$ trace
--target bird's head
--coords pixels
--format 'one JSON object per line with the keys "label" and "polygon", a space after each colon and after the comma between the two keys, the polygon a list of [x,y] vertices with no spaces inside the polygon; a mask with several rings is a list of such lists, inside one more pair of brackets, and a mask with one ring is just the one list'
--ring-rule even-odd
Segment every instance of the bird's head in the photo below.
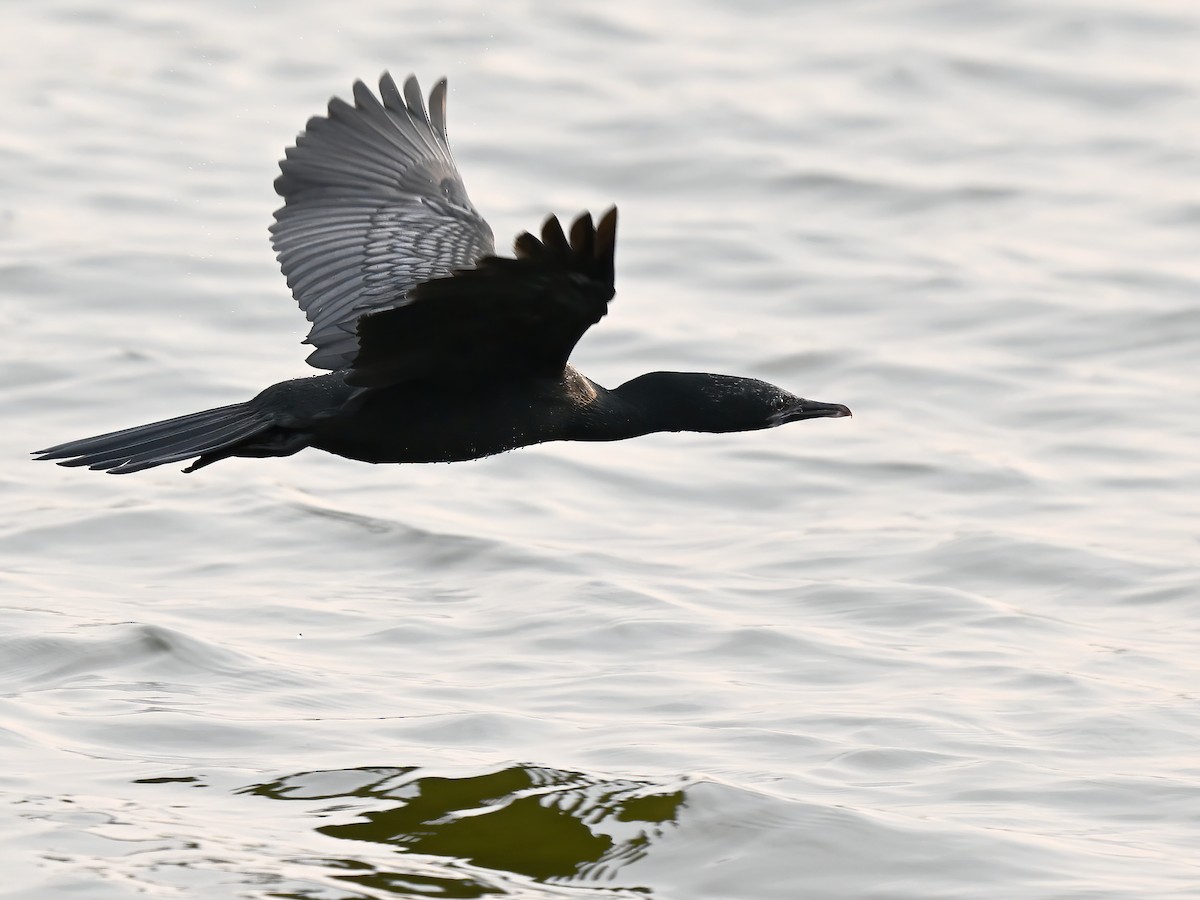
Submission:
{"label": "bird's head", "polygon": [[753,378],[703,373],[656,372],[644,375],[622,386],[619,391],[643,410],[655,412],[662,425],[651,430],[687,431],[721,433],[759,430],[813,418],[851,416],[851,409],[841,404],[819,402],[799,397],[775,385]]}
{"label": "bird's head", "polygon": [[757,379],[733,376],[713,375],[701,392],[706,395],[704,405],[714,415],[716,423],[724,423],[728,426],[719,430],[746,431],[777,427],[790,422],[819,418],[852,416],[850,409],[842,404],[820,402],[799,397],[780,387]]}

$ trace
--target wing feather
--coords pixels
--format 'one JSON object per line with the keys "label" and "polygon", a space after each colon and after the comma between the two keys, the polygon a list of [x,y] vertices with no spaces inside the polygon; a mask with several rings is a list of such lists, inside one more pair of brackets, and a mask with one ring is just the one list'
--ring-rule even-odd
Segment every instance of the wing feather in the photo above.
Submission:
{"label": "wing feather", "polygon": [[508,378],[555,377],[562,374],[572,349],[588,328],[602,318],[614,293],[614,261],[617,213],[614,207],[604,215],[597,227],[586,213],[573,223],[569,242],[556,216],[546,219],[540,240],[527,233],[515,239],[517,258],[484,257],[473,267],[421,283],[408,292],[404,304],[362,317],[357,324],[358,351],[346,381],[371,388],[424,379],[471,382]]}
{"label": "wing feather", "polygon": [[387,72],[380,79],[378,98],[361,80],[352,87],[353,105],[334,97],[325,116],[313,117],[285,155],[275,187],[284,200],[271,229],[273,245],[288,284],[312,326],[305,342],[316,346],[308,361],[318,368],[339,369],[349,366],[359,350],[355,327],[360,316],[399,304],[418,283],[467,267],[495,251],[491,229],[471,204],[448,145],[445,115],[446,81],[436,83],[426,109],[417,80],[410,76],[401,89]]}

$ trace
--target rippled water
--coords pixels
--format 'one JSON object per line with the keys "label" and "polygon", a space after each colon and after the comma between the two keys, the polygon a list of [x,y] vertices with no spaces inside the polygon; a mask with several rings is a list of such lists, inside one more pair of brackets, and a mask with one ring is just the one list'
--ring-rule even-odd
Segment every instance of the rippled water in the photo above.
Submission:
{"label": "rippled water", "polygon": [[[3,353],[0,555],[0,840],[4,898],[266,897],[1093,898],[1200,896],[1200,656],[1197,495],[1200,488],[1199,7],[1171,1],[615,3],[593,5],[301,1],[284,4],[8,3],[0,12],[0,247]],[[28,462],[27,452],[54,442],[247,398],[267,383],[304,373],[303,322],[266,243],[276,160],[310,114],[382,69],[450,79],[450,134],[470,192],[501,240],[555,212],[622,207],[617,302],[575,357],[583,371],[609,386],[650,368],[752,374],[854,409],[856,417],[731,436],[666,435],[613,445],[550,445],[456,466],[373,467],[320,455],[226,462],[187,477],[170,467],[120,479]]]}

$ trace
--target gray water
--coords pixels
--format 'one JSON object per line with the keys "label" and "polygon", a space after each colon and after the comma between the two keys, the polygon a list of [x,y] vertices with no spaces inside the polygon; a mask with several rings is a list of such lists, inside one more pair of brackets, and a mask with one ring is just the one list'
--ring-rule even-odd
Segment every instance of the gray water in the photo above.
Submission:
{"label": "gray water", "polygon": [[[1200,7],[1188,2],[1121,0],[533,4],[473,2],[99,3],[7,2],[0,11],[0,320],[5,336],[0,397],[0,898],[394,898],[1168,898],[1200,897],[1200,582],[1197,505],[1200,488]],[[738,436],[664,435],[611,445],[550,445],[453,466],[372,467],[310,452],[285,460],[232,460],[187,476],[173,466],[122,478],[28,462],[33,448],[247,398],[270,382],[304,374],[305,329],[267,245],[276,161],[310,114],[384,70],[450,79],[450,136],[469,190],[501,241],[555,213],[621,206],[617,301],[576,352],[578,367],[607,386],[656,368],[761,376],[856,414]]]}

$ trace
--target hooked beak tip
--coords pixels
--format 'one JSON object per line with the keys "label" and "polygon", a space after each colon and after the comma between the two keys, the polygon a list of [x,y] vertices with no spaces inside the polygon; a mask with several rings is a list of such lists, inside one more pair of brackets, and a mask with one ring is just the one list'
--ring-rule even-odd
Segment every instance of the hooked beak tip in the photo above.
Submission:
{"label": "hooked beak tip", "polygon": [[842,404],[826,403],[802,399],[793,406],[783,410],[771,417],[773,425],[784,424],[788,422],[827,417],[852,417],[852,412],[848,407]]}

